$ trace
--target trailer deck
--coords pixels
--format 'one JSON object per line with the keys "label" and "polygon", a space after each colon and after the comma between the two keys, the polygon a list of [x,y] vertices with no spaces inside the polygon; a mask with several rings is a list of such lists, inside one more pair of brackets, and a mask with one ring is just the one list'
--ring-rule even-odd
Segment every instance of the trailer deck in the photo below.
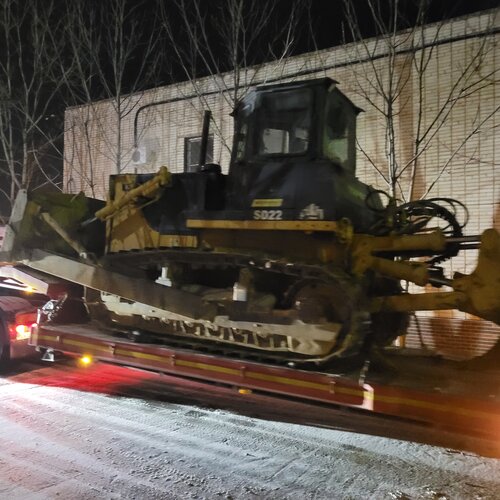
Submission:
{"label": "trailer deck", "polygon": [[349,407],[419,422],[468,435],[490,439],[500,445],[500,375],[498,371],[480,372],[466,370],[435,357],[423,356],[417,357],[398,354],[391,355],[387,358],[393,369],[377,373],[358,371],[342,375],[331,373],[269,365],[238,359],[231,359],[152,344],[144,344],[125,340],[101,329],[88,325],[43,325],[32,329],[31,344],[37,347],[76,356],[90,356],[101,361],[234,386],[243,391],[254,390],[345,407]]}

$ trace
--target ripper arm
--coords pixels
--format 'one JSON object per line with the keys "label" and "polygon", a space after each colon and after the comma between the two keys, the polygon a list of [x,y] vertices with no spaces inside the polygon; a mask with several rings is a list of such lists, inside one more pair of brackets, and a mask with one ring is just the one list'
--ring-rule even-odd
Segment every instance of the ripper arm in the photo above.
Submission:
{"label": "ripper arm", "polygon": [[[376,311],[384,310],[403,311],[457,309],[500,324],[500,234],[494,229],[488,229],[482,234],[477,265],[475,270],[469,275],[457,273],[447,283],[454,291],[416,294],[405,294],[373,298],[371,310]],[[426,263],[403,260],[392,260],[378,255],[388,253],[395,255],[417,250],[433,252],[444,251],[448,242],[440,231],[422,235],[415,235],[376,237],[362,235],[354,237],[352,244],[352,269],[355,274],[360,275],[371,269],[382,275],[411,282],[421,286],[434,283]]]}

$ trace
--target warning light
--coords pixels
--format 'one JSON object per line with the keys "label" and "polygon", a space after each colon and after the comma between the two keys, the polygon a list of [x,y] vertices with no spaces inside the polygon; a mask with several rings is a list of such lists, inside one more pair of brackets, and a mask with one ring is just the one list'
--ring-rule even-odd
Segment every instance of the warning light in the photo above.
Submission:
{"label": "warning light", "polygon": [[247,388],[239,388],[238,390],[239,394],[248,395],[248,394],[252,394],[252,390]]}
{"label": "warning light", "polygon": [[81,357],[80,360],[79,359],[81,365],[86,366],[90,365],[92,362],[93,361],[91,356],[89,355],[85,355]]}

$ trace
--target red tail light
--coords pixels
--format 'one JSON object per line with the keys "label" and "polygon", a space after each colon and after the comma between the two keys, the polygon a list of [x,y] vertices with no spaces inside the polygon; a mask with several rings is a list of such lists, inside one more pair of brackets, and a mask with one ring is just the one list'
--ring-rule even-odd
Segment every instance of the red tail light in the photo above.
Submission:
{"label": "red tail light", "polygon": [[36,325],[36,312],[32,312],[28,313],[22,313],[16,315],[16,322],[13,324],[9,324],[9,333],[11,340],[17,341],[18,340],[25,340],[30,338],[31,330],[34,325]]}
{"label": "red tail light", "polygon": [[14,335],[15,333],[14,339],[17,340],[23,340],[29,338],[31,329],[30,326],[26,325],[15,325],[14,328]]}

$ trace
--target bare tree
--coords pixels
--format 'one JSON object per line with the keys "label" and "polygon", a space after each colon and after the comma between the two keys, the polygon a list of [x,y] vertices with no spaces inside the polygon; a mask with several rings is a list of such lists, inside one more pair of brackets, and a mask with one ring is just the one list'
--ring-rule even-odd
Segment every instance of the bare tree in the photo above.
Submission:
{"label": "bare tree", "polygon": [[159,46],[160,38],[159,27],[144,1],[111,0],[95,4],[90,9],[86,0],[70,0],[67,5],[66,39],[68,43],[67,53],[73,61],[73,72],[65,71],[68,94],[66,102],[77,106],[66,115],[66,138],[74,135],[81,147],[77,152],[74,148],[68,148],[72,153],[72,158],[66,156],[67,178],[80,177],[80,183],[87,184],[93,194],[97,185],[102,184],[102,180],[95,177],[95,164],[99,156],[113,164],[115,173],[123,172],[132,153],[123,146],[124,119],[139,105],[143,91],[156,85],[162,68],[163,54]]}
{"label": "bare tree", "polygon": [[[499,69],[487,64],[494,42],[491,29],[497,12],[490,12],[488,26],[483,26],[474,43],[469,43],[469,51],[463,59],[453,61],[454,68],[440,68],[453,74],[446,91],[434,96],[436,102],[430,105],[426,102],[425,88],[431,78],[437,79],[440,69],[436,69],[436,57],[447,26],[446,20],[426,26],[430,2],[426,0],[416,2],[416,9],[411,19],[407,18],[408,8],[404,9],[402,1],[365,0],[364,4],[350,0],[344,0],[346,25],[346,49],[354,90],[383,121],[385,138],[384,157],[387,167],[374,157],[373,152],[359,145],[362,154],[383,178],[393,198],[408,201],[428,194],[442,175],[480,131],[485,132],[491,119],[500,110],[497,106],[485,113],[477,113],[468,124],[468,128],[460,138],[449,146],[449,150],[434,179],[423,186],[417,182],[424,153],[440,141],[440,133],[445,126],[449,126],[453,112],[468,99],[498,82]],[[362,29],[369,23],[373,24],[374,38],[366,39]],[[412,126],[401,131],[400,123],[407,114]],[[411,147],[403,147],[402,134],[411,134]],[[347,39],[354,40],[354,44],[347,44]]]}
{"label": "bare tree", "polygon": [[34,1],[29,2],[12,0],[3,3],[0,13],[0,43],[2,47],[0,54],[0,174],[3,180],[0,190],[6,210],[11,205],[19,189],[39,187],[46,184],[54,185],[60,183],[60,172],[55,164],[62,127],[57,127],[56,121],[57,98],[61,89],[62,81],[54,78],[53,69],[58,63],[61,47],[60,42],[61,24],[54,1]]}
{"label": "bare tree", "polygon": [[[162,2],[161,15],[166,36],[182,74],[191,84],[192,89],[201,105],[197,110],[201,115],[204,109],[210,109],[210,102],[202,86],[207,84],[201,77],[208,76],[211,85],[231,110],[250,88],[257,83],[264,83],[269,75],[258,74],[258,64],[270,61],[275,61],[273,79],[278,80],[282,74],[287,57],[291,54],[301,30],[310,30],[310,20],[308,16],[309,2],[302,0],[269,0],[265,1],[223,0],[216,2],[204,2],[200,0],[178,0],[174,3]],[[228,151],[230,147],[218,123],[214,120],[215,132]]]}

